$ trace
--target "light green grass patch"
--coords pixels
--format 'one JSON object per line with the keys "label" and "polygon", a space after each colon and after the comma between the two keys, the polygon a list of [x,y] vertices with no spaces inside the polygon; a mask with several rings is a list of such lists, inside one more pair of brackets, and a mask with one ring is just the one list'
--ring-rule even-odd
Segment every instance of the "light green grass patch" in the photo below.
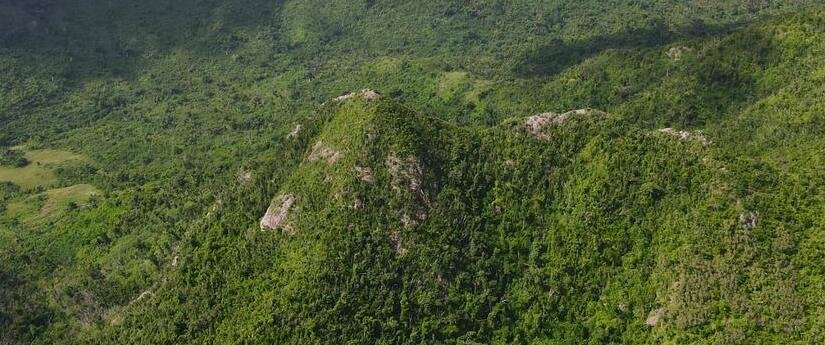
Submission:
{"label": "light green grass patch", "polygon": [[466,72],[460,71],[449,72],[443,73],[439,80],[436,93],[442,100],[447,101],[455,99],[463,99],[465,102],[477,104],[484,93],[492,89],[493,83],[488,80],[474,78]]}
{"label": "light green grass patch", "polygon": [[64,208],[73,202],[78,205],[86,204],[92,196],[99,194],[99,190],[91,184],[79,184],[63,188],[52,189],[45,192],[47,199],[41,210],[41,213],[46,215],[62,209]]}
{"label": "light green grass patch", "polygon": [[395,72],[399,70],[402,64],[402,60],[397,58],[386,56],[376,58],[370,66],[376,73],[386,74]]}
{"label": "light green grass patch", "polygon": [[67,151],[47,149],[43,149],[41,150],[32,150],[26,152],[26,158],[32,162],[38,162],[42,164],[57,164],[72,161],[86,160],[84,156],[72,153]]}
{"label": "light green grass patch", "polygon": [[459,71],[445,72],[440,78],[437,90],[437,95],[444,100],[448,100],[454,98],[456,94],[465,90],[469,85],[469,77],[467,72]]}
{"label": "light green grass patch", "polygon": [[24,189],[32,189],[38,186],[48,187],[54,185],[56,178],[52,170],[53,166],[74,161],[82,161],[86,159],[84,156],[65,151],[48,149],[27,151],[25,157],[29,160],[29,164],[21,168],[0,166],[0,181],[7,181],[15,184]]}
{"label": "light green grass patch", "polygon": [[16,237],[13,232],[4,226],[5,225],[0,224],[0,259],[3,255],[3,252],[10,250],[12,246],[16,245],[16,241],[17,241]]}
{"label": "light green grass patch", "polygon": [[70,203],[74,203],[79,206],[87,204],[92,197],[101,193],[95,186],[87,184],[79,184],[72,186],[47,190],[47,191],[36,195],[20,198],[9,203],[6,212],[7,218],[17,218],[27,223],[36,222],[52,216],[60,214]]}
{"label": "light green grass patch", "polygon": [[48,168],[41,164],[31,163],[26,166],[21,168],[0,167],[0,181],[7,181],[15,184],[25,189],[32,189],[38,186],[49,186],[56,182],[56,178],[53,172]]}
{"label": "light green grass patch", "polygon": [[28,196],[30,197],[25,197],[14,200],[8,203],[6,212],[6,216],[9,218],[27,219],[38,215],[43,203],[37,196]]}
{"label": "light green grass patch", "polygon": [[486,80],[480,79],[482,80],[474,80],[472,83],[472,87],[465,95],[465,99],[467,102],[476,104],[480,102],[480,99],[483,94],[492,89],[493,85],[493,81]]}

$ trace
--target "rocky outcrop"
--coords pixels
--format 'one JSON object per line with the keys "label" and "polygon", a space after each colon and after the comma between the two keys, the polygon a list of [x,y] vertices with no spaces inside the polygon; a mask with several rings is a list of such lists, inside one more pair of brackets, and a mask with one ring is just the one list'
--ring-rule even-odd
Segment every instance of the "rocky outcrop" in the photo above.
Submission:
{"label": "rocky outcrop", "polygon": [[294,138],[298,137],[303,128],[304,127],[300,124],[297,124],[293,129],[288,135],[287,138],[291,139]]}
{"label": "rocky outcrop", "polygon": [[373,90],[368,89],[364,89],[359,92],[353,92],[342,95],[335,98],[332,100],[337,102],[341,102],[357,97],[361,97],[368,101],[374,101],[380,99],[381,95],[377,92]]}
{"label": "rocky outcrop", "polygon": [[757,225],[759,216],[758,212],[749,211],[741,214],[740,213],[739,220],[745,230],[750,230],[754,229]]}
{"label": "rocky outcrop", "polygon": [[391,185],[392,189],[398,192],[410,192],[421,202],[425,204],[429,204],[429,199],[423,188],[423,167],[419,159],[412,155],[402,158],[397,157],[394,153],[388,156],[386,163],[390,174],[392,178]]}
{"label": "rocky outcrop", "polygon": [[647,319],[646,320],[646,324],[651,327],[653,327],[657,325],[663,317],[665,313],[665,312],[664,308],[657,308],[659,309],[652,310],[649,314]]}
{"label": "rocky outcrop", "polygon": [[324,145],[322,141],[318,141],[313,147],[308,157],[308,161],[325,161],[329,164],[333,164],[337,162],[342,156],[341,152],[335,150],[328,146]]}
{"label": "rocky outcrop", "polygon": [[354,166],[354,170],[358,176],[359,180],[364,181],[362,182],[372,183],[374,182],[374,178],[373,173],[371,168],[367,167]]}
{"label": "rocky outcrop", "polygon": [[673,137],[682,141],[694,141],[699,142],[704,145],[707,145],[711,143],[702,133],[701,131],[692,132],[684,130],[678,130],[671,128],[663,128],[659,130],[659,132],[667,134]]}
{"label": "rocky outcrop", "polygon": [[252,171],[246,170],[240,170],[238,174],[237,179],[241,184],[245,185],[249,184],[252,180],[253,179],[253,175]]}
{"label": "rocky outcrop", "polygon": [[671,47],[666,53],[667,57],[671,59],[673,61],[677,61],[681,60],[681,59],[684,54],[692,51],[692,48],[684,46],[678,46],[676,47]]}
{"label": "rocky outcrop", "polygon": [[261,230],[275,230],[280,228],[287,234],[293,234],[292,228],[286,225],[285,222],[288,216],[290,209],[294,203],[295,199],[293,195],[287,194],[288,195],[283,195],[273,200],[260,222],[260,226]]}
{"label": "rocky outcrop", "polygon": [[389,239],[397,255],[402,256],[404,256],[408,251],[404,245],[403,245],[399,231],[395,230],[393,230],[390,234]]}
{"label": "rocky outcrop", "polygon": [[548,127],[561,125],[573,117],[578,116],[587,116],[591,114],[604,114],[604,113],[588,108],[569,111],[564,113],[558,113],[550,112],[542,113],[532,116],[526,118],[523,123],[523,127],[528,133],[541,140],[546,140],[550,137],[546,130]]}

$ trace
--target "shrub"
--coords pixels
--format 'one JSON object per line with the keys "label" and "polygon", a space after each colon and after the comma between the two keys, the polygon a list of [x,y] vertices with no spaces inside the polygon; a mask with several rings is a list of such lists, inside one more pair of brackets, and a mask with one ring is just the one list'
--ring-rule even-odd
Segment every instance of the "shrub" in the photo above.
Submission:
{"label": "shrub", "polygon": [[29,162],[21,151],[12,149],[6,149],[0,156],[0,165],[10,166],[15,167],[22,167],[26,166]]}

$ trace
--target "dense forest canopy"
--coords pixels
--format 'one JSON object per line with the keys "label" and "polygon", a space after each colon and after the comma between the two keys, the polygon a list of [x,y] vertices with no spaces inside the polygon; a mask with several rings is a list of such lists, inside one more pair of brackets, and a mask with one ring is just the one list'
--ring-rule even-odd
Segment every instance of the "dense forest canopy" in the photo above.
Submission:
{"label": "dense forest canopy", "polygon": [[825,343],[825,89],[825,9],[819,1],[574,1],[478,0],[474,1],[158,0],[11,0],[0,2],[0,343],[301,343]]}

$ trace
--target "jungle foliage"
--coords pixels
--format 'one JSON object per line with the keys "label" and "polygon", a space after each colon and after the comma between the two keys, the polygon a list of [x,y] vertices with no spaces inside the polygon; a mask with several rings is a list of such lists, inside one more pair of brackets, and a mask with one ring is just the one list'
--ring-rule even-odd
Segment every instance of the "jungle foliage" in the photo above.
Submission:
{"label": "jungle foliage", "polygon": [[23,167],[29,163],[29,162],[21,151],[12,149],[5,149],[0,155],[0,165],[4,165],[18,168]]}
{"label": "jungle foliage", "polygon": [[[825,11],[815,1],[437,1],[193,0],[176,1],[24,0],[0,3],[0,149],[0,230],[0,343],[708,343],[825,343],[825,92]],[[258,223],[269,207],[278,208],[288,195],[293,199],[280,226],[263,231]],[[545,113],[541,127],[534,131],[531,116]],[[381,97],[362,95],[361,89],[375,89]]]}

